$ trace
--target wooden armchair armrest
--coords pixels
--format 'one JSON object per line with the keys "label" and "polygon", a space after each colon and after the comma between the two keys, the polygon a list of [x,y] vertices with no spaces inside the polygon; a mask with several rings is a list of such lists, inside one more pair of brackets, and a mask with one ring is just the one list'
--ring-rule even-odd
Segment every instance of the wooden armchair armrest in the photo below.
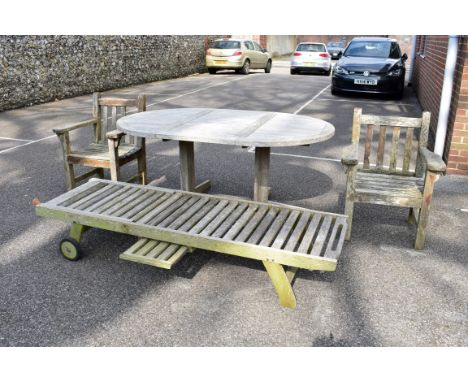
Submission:
{"label": "wooden armchair armrest", "polygon": [[358,144],[352,144],[344,149],[343,152],[341,162],[343,165],[350,166],[356,166],[358,163]]}
{"label": "wooden armchair armrest", "polygon": [[118,130],[112,130],[114,131],[107,132],[106,137],[109,139],[120,139],[127,134]]}
{"label": "wooden armchair armrest", "polygon": [[98,120],[94,119],[90,119],[88,120],[87,120],[69,125],[63,128],[59,128],[53,129],[53,132],[58,135],[62,135],[63,134],[79,128],[85,127],[96,124]]}
{"label": "wooden armchair armrest", "polygon": [[439,173],[444,173],[446,170],[446,165],[445,163],[439,155],[434,153],[430,151],[426,148],[422,147],[418,150],[421,156],[426,165],[426,169],[432,172]]}

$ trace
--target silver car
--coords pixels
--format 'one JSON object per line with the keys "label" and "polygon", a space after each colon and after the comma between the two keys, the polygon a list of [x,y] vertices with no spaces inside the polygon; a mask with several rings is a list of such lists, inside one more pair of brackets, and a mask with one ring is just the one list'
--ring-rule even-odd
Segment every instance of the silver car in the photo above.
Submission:
{"label": "silver car", "polygon": [[297,46],[291,57],[290,68],[290,73],[293,75],[302,72],[320,72],[329,75],[332,67],[330,55],[325,44],[313,42],[304,42],[297,45]]}

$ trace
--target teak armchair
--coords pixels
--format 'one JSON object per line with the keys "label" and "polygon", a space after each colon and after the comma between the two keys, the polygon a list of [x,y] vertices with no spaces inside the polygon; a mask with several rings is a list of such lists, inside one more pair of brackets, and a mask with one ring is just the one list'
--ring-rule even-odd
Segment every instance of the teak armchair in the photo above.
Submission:
{"label": "teak armchair", "polygon": [[[120,174],[120,166],[137,159],[138,167],[138,172],[136,176],[132,177],[129,181],[138,179],[142,185],[146,183],[145,139],[128,136],[123,143],[124,133],[115,130],[117,119],[127,114],[127,108],[134,107],[139,112],[146,111],[146,96],[141,95],[136,99],[129,99],[104,97],[99,93],[93,93],[93,118],[66,127],[53,130],[60,139],[63,155],[67,186],[69,190],[75,187],[77,182],[96,175],[103,179],[105,168],[110,169],[111,180],[119,180]],[[70,140],[70,132],[81,128],[93,126],[94,130],[94,142],[83,149],[73,151]],[[74,165],[80,165],[95,168],[77,177],[75,177]]]}
{"label": "teak armchair", "polygon": [[[355,107],[354,112],[352,131],[352,145],[345,150],[341,161],[347,170],[347,179],[345,213],[348,217],[348,228],[346,239],[350,238],[353,215],[354,203],[367,203],[405,207],[410,209],[408,219],[409,223],[417,223],[417,233],[415,243],[415,249],[423,249],[425,238],[434,185],[440,175],[445,172],[446,167],[441,157],[428,150],[427,146],[430,118],[430,112],[423,112],[422,118],[388,117],[362,114],[362,109]],[[359,143],[361,132],[361,125],[367,125],[363,162],[359,166]],[[371,160],[373,131],[379,132],[375,161]],[[391,148],[389,152],[385,152],[386,132],[391,130]],[[405,131],[404,149],[399,157],[400,135],[401,130]],[[415,136],[415,129],[419,130],[419,141]],[[410,170],[410,164],[415,161],[415,167]],[[399,161],[402,167],[397,167]],[[384,164],[388,158],[388,165]]]}

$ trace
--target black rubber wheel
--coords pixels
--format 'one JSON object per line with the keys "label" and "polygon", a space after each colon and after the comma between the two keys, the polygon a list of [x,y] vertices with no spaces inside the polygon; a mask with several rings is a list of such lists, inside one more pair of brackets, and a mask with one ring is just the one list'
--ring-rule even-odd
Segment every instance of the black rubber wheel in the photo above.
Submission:
{"label": "black rubber wheel", "polygon": [[79,243],[74,239],[70,238],[66,238],[61,241],[59,247],[60,252],[64,258],[71,261],[75,261],[79,260],[82,256],[82,252]]}
{"label": "black rubber wheel", "polygon": [[332,87],[331,90],[331,94],[335,96],[339,95],[339,92]]}
{"label": "black rubber wheel", "polygon": [[296,70],[290,69],[290,74],[292,75],[296,75],[297,74]]}
{"label": "black rubber wheel", "polygon": [[250,71],[250,61],[247,59],[244,63],[244,64],[240,72],[245,75],[248,75]]}
{"label": "black rubber wheel", "polygon": [[212,68],[209,68],[208,70],[209,74],[216,74],[217,70]]}
{"label": "black rubber wheel", "polygon": [[327,71],[325,73],[326,76],[330,76],[331,72],[331,66],[330,69]]}
{"label": "black rubber wheel", "polygon": [[267,64],[264,70],[265,70],[265,73],[270,73],[271,71],[272,65],[272,61],[270,60],[268,60]]}

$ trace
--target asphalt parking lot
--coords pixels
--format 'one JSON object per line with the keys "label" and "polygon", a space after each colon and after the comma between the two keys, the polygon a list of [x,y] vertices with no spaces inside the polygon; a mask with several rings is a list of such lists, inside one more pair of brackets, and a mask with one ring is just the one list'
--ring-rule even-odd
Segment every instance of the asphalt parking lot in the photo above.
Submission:
{"label": "asphalt parking lot", "polygon": [[[58,253],[58,242],[69,234],[67,223],[35,217],[32,198],[46,201],[66,191],[60,146],[51,129],[88,118],[91,110],[91,95],[0,113],[0,182],[2,221],[0,232],[0,346],[467,346],[467,255],[466,220],[468,216],[468,181],[466,177],[446,176],[437,183],[425,251],[414,251],[415,227],[406,223],[407,210],[382,206],[356,205],[352,240],[346,243],[336,273],[299,271],[294,287],[298,305],[296,310],[281,308],[266,272],[260,262],[201,251],[189,254],[171,271],[119,260],[117,256],[136,240],[125,235],[93,230],[84,235],[82,247],[88,256],[76,263],[65,260]],[[333,139],[306,147],[272,149],[270,200],[342,214],[344,208],[345,175],[340,163],[341,151],[350,142],[353,107],[362,107],[365,113],[386,115],[419,116],[422,111],[410,87],[401,101],[371,97],[335,97],[330,94],[330,77],[319,75],[289,75],[287,64],[279,63],[269,75],[257,70],[247,76],[225,72],[214,75],[203,74],[109,91],[108,94],[127,96],[140,93],[148,94],[148,110],[184,107],[208,107],[297,113],[327,120],[336,127]],[[199,144],[195,146],[197,178],[212,180],[212,193],[252,197],[254,154],[247,148]],[[178,151],[177,142],[150,141],[147,148],[149,178],[169,188],[179,188]],[[130,174],[134,168],[125,165],[123,174]],[[85,142],[87,136],[79,135],[76,142]]]}

